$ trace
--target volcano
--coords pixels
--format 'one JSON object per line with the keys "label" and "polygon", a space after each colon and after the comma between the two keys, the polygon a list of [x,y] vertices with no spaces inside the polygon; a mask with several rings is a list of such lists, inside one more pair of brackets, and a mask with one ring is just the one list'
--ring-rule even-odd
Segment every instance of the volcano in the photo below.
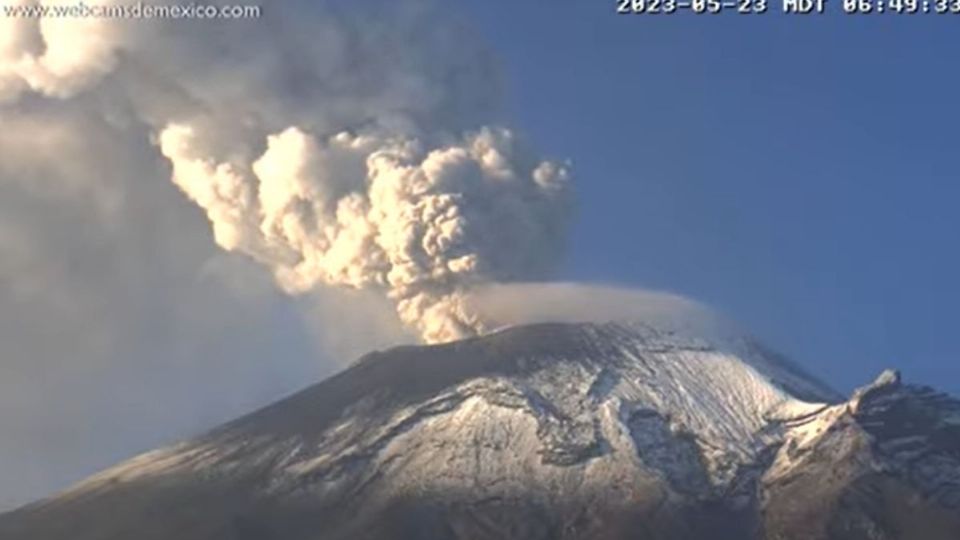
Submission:
{"label": "volcano", "polygon": [[367,355],[339,374],[290,397],[197,438],[145,454],[104,471],[51,498],[0,516],[2,540],[167,540],[490,539],[957,540],[960,536],[960,401],[929,388],[904,383],[890,370],[846,399],[732,326],[686,320],[520,325],[477,338],[434,346],[407,346]]}

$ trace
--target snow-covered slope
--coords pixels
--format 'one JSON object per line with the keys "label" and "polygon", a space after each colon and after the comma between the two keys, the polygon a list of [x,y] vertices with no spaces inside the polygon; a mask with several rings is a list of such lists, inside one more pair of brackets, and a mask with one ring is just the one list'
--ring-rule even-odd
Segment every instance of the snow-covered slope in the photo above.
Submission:
{"label": "snow-covered slope", "polygon": [[871,384],[858,390],[849,401],[826,408],[819,413],[787,421],[784,441],[761,480],[760,497],[765,516],[763,529],[771,538],[897,539],[960,540],[960,401],[928,388],[901,384],[899,373],[887,371]]}
{"label": "snow-covered slope", "polygon": [[[830,461],[815,449],[840,422],[864,426],[857,432],[871,438],[863,394],[848,402],[730,326],[699,316],[603,324],[544,324],[505,329],[485,337],[432,347],[406,347],[369,355],[344,372],[297,395],[191,441],[141,456],[97,475],[54,498],[0,518],[0,538],[13,540],[272,538],[293,539],[368,538],[757,538],[780,523],[763,512],[764,500],[776,507],[790,479]],[[940,467],[956,462],[948,439]],[[951,499],[953,491],[932,487],[929,492]],[[910,448],[911,432],[893,447]],[[932,415],[949,408],[934,401]],[[841,446],[854,438],[843,434]]]}

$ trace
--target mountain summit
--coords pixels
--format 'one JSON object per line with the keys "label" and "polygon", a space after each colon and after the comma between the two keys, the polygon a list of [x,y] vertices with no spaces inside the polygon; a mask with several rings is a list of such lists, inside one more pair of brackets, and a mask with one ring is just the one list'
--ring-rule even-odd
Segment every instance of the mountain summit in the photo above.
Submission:
{"label": "mountain summit", "polygon": [[752,340],[723,325],[643,321],[600,324],[542,324],[509,328],[484,337],[425,347],[403,347],[368,355],[343,372],[282,401],[182,444],[148,453],[103,472],[54,497],[0,517],[2,540],[162,540],[493,539],[955,540],[960,537],[960,402],[930,389],[902,384],[898,374],[889,371],[847,400]]}

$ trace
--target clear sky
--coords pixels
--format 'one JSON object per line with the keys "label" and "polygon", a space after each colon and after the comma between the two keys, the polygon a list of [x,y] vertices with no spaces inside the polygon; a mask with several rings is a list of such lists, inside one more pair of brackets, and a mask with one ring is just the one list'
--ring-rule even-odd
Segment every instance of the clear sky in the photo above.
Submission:
{"label": "clear sky", "polygon": [[662,288],[686,294],[719,308],[844,391],[865,382],[886,366],[898,366],[908,379],[960,393],[960,368],[954,347],[958,319],[960,261],[955,240],[960,223],[957,155],[960,85],[955,56],[960,48],[957,15],[842,15],[836,3],[828,16],[741,15],[644,17],[614,15],[614,2],[575,0],[504,2],[469,0],[466,8],[475,27],[495,50],[505,70],[510,117],[547,151],[573,159],[578,181],[579,210],[573,247],[562,277]]}

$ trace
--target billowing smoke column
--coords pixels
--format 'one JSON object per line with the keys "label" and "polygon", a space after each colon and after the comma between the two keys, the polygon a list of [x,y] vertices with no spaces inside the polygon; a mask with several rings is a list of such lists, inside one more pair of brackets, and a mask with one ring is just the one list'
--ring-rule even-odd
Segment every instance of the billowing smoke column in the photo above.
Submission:
{"label": "billowing smoke column", "polygon": [[263,21],[156,22],[68,19],[0,19],[0,105],[32,92],[51,98],[90,101],[111,125],[145,124],[171,168],[173,182],[206,213],[221,248],[251,256],[271,269],[282,289],[294,295],[325,285],[380,291],[395,303],[400,319],[430,343],[483,333],[487,322],[477,319],[464,303],[465,293],[482,284],[539,279],[547,275],[561,254],[569,208],[569,173],[563,165],[536,157],[511,130],[497,126],[497,76],[485,51],[428,1],[375,2],[347,11],[305,0],[266,5]]}
{"label": "billowing smoke column", "polygon": [[[473,298],[484,282],[534,279],[550,270],[560,251],[567,210],[566,171],[535,156],[500,125],[498,73],[488,54],[445,10],[455,3],[442,0],[223,0],[263,5],[263,17],[255,20],[132,20],[4,17],[7,7],[76,6],[72,0],[1,0],[0,5],[0,320],[3,371],[0,393],[0,511],[45,494],[103,465],[104,455],[120,455],[208,427],[285,394],[359,354],[408,338],[376,295],[389,296],[410,326],[436,341],[483,330],[474,312],[496,323],[513,321],[501,297],[526,298],[512,290],[481,307]],[[263,262],[292,294],[318,288],[297,302],[279,301],[239,257],[212,257],[206,217],[220,246]],[[367,290],[362,295],[328,290],[326,284]],[[89,425],[88,436],[78,437],[75,425]],[[83,0],[88,5],[136,0]]]}
{"label": "billowing smoke column", "polygon": [[464,292],[480,284],[538,277],[549,270],[560,252],[567,211],[567,171],[553,162],[537,160],[521,148],[509,130],[488,127],[442,144],[429,146],[415,138],[341,132],[324,140],[294,127],[268,137],[265,152],[251,164],[218,163],[196,152],[196,135],[188,125],[167,126],[160,138],[162,152],[173,164],[173,181],[208,213],[219,246],[248,254],[272,268],[282,288],[292,293],[305,292],[321,284],[382,290],[392,299],[403,322],[418,330],[426,342],[448,341],[484,332],[484,321],[475,319],[462,302]]}

